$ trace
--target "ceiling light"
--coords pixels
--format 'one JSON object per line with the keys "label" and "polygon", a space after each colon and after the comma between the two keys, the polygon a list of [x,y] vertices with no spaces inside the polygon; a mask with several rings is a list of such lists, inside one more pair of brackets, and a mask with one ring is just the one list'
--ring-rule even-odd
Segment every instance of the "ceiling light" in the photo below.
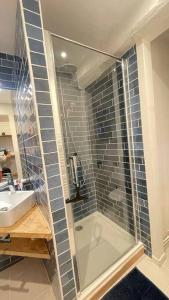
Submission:
{"label": "ceiling light", "polygon": [[67,57],[67,53],[63,51],[62,53],[61,51],[61,56],[62,58],[66,58]]}

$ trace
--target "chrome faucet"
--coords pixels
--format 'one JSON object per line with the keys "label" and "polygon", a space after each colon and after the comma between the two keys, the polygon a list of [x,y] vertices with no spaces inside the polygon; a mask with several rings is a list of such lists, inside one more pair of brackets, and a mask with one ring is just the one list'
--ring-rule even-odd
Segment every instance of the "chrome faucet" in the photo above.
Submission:
{"label": "chrome faucet", "polygon": [[12,194],[16,192],[13,179],[12,175],[9,173],[7,174],[8,182],[8,187],[11,193]]}

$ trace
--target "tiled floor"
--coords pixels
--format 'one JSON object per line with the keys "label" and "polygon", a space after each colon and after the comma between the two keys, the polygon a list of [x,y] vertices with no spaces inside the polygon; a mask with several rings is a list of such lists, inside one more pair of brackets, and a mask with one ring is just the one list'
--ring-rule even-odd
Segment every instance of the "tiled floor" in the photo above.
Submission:
{"label": "tiled floor", "polygon": [[0,299],[5,300],[55,300],[49,280],[45,269],[41,260],[35,259],[25,258],[25,259],[5,270],[0,273]]}
{"label": "tiled floor", "polygon": [[[55,300],[49,280],[45,269],[41,260],[25,258],[25,259],[5,270],[0,273],[0,299],[5,300]],[[162,266],[159,266],[152,260],[149,257],[145,256],[141,259],[137,265],[138,269],[156,285],[164,293],[169,297],[169,247],[166,251],[167,257]]]}
{"label": "tiled floor", "polygon": [[139,270],[155,284],[161,291],[169,297],[169,247],[166,251],[167,257],[166,259],[161,266],[157,265],[153,260],[146,256],[144,256],[138,264],[137,266]]}

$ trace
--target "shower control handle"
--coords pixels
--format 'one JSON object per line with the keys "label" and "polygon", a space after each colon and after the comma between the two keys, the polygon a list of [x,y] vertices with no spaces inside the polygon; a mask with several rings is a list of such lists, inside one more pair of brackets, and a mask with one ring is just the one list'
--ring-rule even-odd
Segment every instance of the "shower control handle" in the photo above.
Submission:
{"label": "shower control handle", "polygon": [[74,198],[70,199],[66,199],[65,202],[68,203],[73,203],[78,202],[83,200],[83,201],[87,199],[87,197],[83,196],[80,195],[80,187],[77,187],[76,185],[76,194]]}
{"label": "shower control handle", "polygon": [[78,199],[74,198],[72,199],[67,199],[65,200],[66,204],[73,203],[75,203],[82,200],[83,199]]}

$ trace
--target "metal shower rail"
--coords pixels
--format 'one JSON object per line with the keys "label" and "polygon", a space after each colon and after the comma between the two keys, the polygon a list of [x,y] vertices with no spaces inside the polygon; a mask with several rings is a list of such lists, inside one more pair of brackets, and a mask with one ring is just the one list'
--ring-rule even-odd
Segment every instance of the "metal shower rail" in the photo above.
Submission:
{"label": "metal shower rail", "polygon": [[114,59],[116,59],[116,61],[121,62],[122,60],[121,58],[117,57],[106,52],[101,50],[99,50],[95,48],[85,44],[81,43],[65,37],[51,32],[49,33],[53,36],[61,39],[72,43],[77,45],[81,46],[90,50],[92,50],[101,54],[103,54],[110,57]]}

